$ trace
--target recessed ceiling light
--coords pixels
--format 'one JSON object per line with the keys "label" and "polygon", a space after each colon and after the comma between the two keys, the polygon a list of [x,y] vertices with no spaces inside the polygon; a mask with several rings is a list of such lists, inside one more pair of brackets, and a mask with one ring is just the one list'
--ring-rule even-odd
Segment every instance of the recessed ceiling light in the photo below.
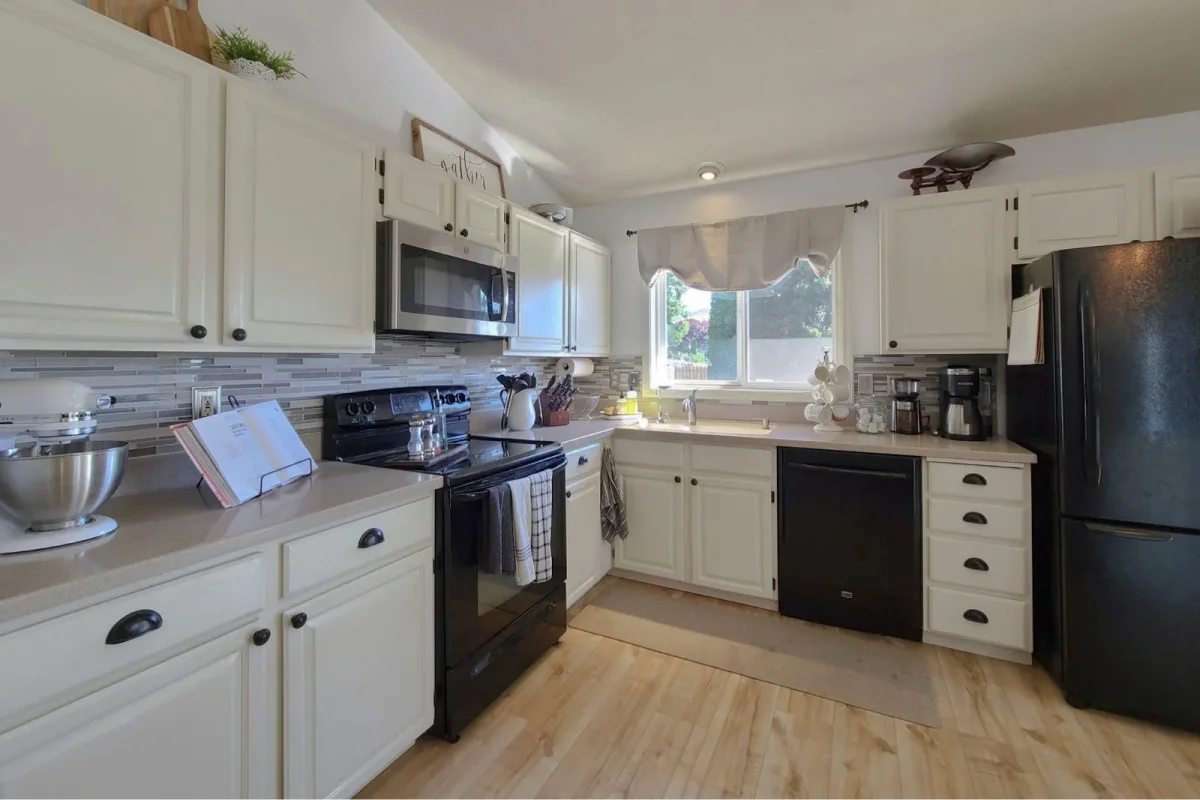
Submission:
{"label": "recessed ceiling light", "polygon": [[712,181],[718,178],[724,171],[724,165],[718,162],[704,162],[697,167],[697,176],[704,181]]}

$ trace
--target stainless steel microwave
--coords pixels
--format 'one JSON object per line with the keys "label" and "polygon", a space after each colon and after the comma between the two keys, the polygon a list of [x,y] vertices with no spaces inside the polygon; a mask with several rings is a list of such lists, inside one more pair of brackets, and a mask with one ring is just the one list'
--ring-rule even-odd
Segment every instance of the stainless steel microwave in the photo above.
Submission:
{"label": "stainless steel microwave", "polygon": [[377,258],[376,331],[382,333],[418,333],[446,338],[468,339],[516,337],[516,258],[484,246],[463,240],[454,234],[397,221],[377,222]]}

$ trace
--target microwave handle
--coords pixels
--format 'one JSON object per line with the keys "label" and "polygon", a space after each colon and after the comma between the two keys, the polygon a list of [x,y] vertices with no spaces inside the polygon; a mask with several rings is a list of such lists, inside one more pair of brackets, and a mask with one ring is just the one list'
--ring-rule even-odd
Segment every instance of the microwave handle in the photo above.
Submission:
{"label": "microwave handle", "polygon": [[500,318],[500,322],[507,322],[510,300],[510,296],[508,274],[506,270],[500,269],[500,280],[502,288]]}

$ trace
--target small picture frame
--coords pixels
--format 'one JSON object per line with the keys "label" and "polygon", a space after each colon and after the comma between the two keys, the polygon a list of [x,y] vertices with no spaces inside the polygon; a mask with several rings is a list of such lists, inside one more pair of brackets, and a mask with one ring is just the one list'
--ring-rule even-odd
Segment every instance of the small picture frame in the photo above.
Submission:
{"label": "small picture frame", "polygon": [[439,167],[460,179],[484,191],[506,197],[503,171],[499,163],[465,144],[459,140],[422,120],[414,117],[412,121],[413,151],[416,158]]}

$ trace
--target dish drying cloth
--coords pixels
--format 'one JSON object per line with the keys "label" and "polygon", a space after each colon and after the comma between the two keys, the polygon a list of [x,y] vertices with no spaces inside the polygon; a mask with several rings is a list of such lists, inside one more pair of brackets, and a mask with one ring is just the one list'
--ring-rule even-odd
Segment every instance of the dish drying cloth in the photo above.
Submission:
{"label": "dish drying cloth", "polygon": [[618,536],[624,540],[628,535],[628,526],[625,506],[620,493],[614,457],[610,448],[605,447],[602,454],[601,475],[601,507],[602,537],[607,542],[611,542]]}
{"label": "dish drying cloth", "polygon": [[530,479],[531,503],[531,543],[534,568],[534,582],[539,583],[551,580],[553,576],[552,549],[553,519],[553,473],[550,469],[534,474]]}
{"label": "dish drying cloth", "polygon": [[502,574],[511,575],[515,573],[515,557],[511,488],[505,484],[488,489],[488,529],[486,535],[479,539],[478,563],[482,571],[487,574]]}
{"label": "dish drying cloth", "polygon": [[536,573],[534,564],[532,543],[531,488],[531,477],[513,479],[506,484],[510,494],[513,526],[512,527],[515,559],[514,570],[515,581],[518,586],[525,586],[534,582]]}

